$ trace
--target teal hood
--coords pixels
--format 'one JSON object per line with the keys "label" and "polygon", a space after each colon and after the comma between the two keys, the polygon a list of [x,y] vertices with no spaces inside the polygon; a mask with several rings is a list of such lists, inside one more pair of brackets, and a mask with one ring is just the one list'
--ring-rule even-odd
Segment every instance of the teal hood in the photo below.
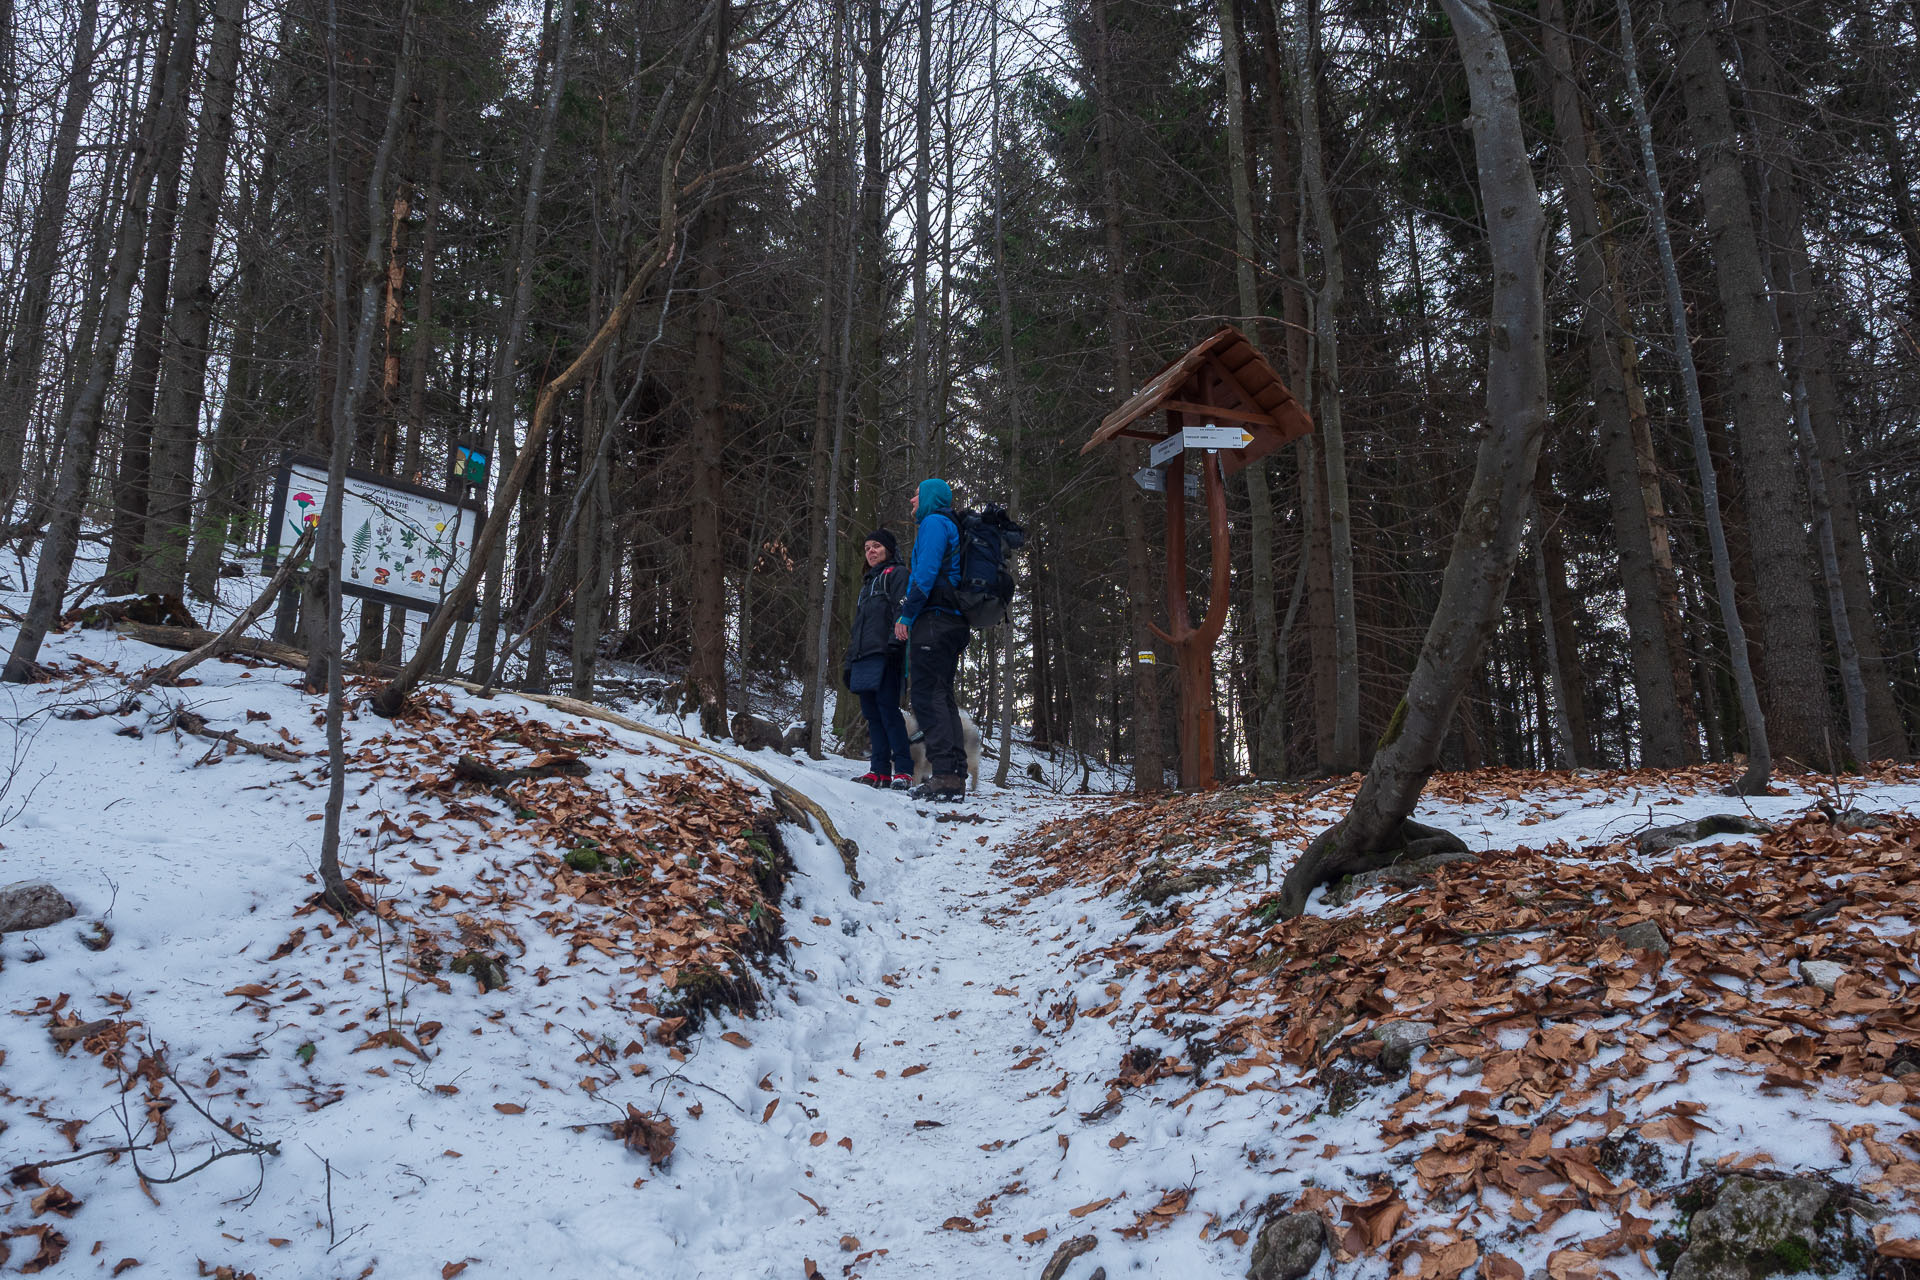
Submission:
{"label": "teal hood", "polygon": [[916,522],[935,512],[951,515],[953,498],[951,488],[947,482],[938,478],[927,478],[920,483],[917,490],[918,506],[916,513]]}

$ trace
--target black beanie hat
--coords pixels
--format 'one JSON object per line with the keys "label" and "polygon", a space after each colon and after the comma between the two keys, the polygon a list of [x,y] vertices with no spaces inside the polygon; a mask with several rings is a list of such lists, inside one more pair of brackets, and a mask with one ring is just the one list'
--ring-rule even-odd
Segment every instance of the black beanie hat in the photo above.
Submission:
{"label": "black beanie hat", "polygon": [[898,559],[897,541],[892,533],[883,527],[868,533],[862,543],[878,543],[884,547],[889,559]]}

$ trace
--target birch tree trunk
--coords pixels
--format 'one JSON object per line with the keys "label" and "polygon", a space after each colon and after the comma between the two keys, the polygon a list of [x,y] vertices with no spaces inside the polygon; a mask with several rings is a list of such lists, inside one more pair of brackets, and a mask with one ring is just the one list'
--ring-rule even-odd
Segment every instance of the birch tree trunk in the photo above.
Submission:
{"label": "birch tree trunk", "polygon": [[1487,377],[1487,422],[1436,608],[1405,694],[1348,814],[1313,841],[1287,875],[1280,893],[1283,913],[1300,914],[1312,889],[1346,874],[1382,866],[1425,841],[1458,841],[1407,821],[1437,762],[1442,741],[1496,626],[1521,545],[1546,417],[1544,270],[1545,220],[1528,159],[1511,65],[1489,0],[1443,0],[1461,51],[1470,93],[1472,129],[1494,278]]}

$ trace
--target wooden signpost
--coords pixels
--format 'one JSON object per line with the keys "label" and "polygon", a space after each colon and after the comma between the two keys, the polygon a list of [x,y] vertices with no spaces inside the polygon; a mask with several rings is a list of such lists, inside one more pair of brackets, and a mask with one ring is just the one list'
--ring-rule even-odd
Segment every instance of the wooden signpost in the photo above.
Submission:
{"label": "wooden signpost", "polygon": [[[1230,582],[1230,548],[1224,478],[1313,429],[1311,420],[1287,387],[1243,334],[1227,325],[1154,375],[1131,399],[1104,419],[1082,454],[1121,436],[1150,441],[1149,467],[1133,475],[1143,489],[1165,495],[1167,539],[1166,588],[1169,628],[1152,630],[1174,650],[1180,681],[1180,785],[1186,789],[1209,789],[1215,785],[1212,650],[1226,624]],[[1197,626],[1191,621],[1186,566],[1186,499],[1203,495],[1206,503],[1210,535],[1210,594],[1206,616]],[[1155,430],[1143,421],[1158,411],[1166,414],[1166,430]]]}

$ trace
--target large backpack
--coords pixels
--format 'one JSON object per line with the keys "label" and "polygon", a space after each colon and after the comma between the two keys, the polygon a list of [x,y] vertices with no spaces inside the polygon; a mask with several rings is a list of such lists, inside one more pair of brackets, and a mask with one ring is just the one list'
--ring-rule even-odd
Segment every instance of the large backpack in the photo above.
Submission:
{"label": "large backpack", "polygon": [[1006,567],[1007,554],[1023,547],[1025,539],[1024,529],[1012,521],[1003,507],[989,503],[981,512],[961,511],[954,518],[960,534],[956,550],[958,577],[951,589],[952,601],[971,628],[987,628],[1006,622],[1016,583]]}

